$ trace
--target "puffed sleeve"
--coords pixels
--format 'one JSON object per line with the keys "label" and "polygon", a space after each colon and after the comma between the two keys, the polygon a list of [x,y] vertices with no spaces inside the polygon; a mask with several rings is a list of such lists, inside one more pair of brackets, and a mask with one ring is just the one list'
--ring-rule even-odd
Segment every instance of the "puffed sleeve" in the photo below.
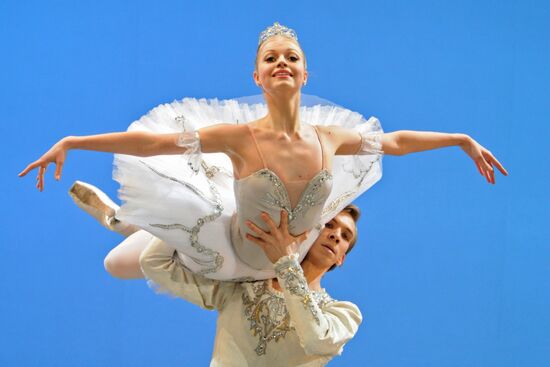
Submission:
{"label": "puffed sleeve", "polygon": [[203,308],[211,310],[214,309],[220,310],[224,307],[225,303],[233,294],[238,283],[213,280],[194,274],[181,263],[174,249],[169,247],[162,241],[157,238],[154,238],[140,256],[140,265],[145,276],[152,284],[156,288],[161,292],[166,292],[178,297],[182,298]]}
{"label": "puffed sleeve", "polygon": [[176,145],[187,149],[183,154],[184,157],[187,161],[188,166],[190,167],[195,174],[199,172],[201,159],[201,149],[199,133],[196,131],[191,131],[185,132],[179,134]]}
{"label": "puffed sleeve", "polygon": [[297,260],[297,255],[292,255],[280,258],[275,265],[275,270],[279,283],[282,287],[287,308],[302,346],[308,355],[328,355],[333,356],[341,353],[344,345],[355,335],[362,320],[362,316],[357,306],[349,302],[333,301],[326,302],[320,307],[314,299],[302,270]]}
{"label": "puffed sleeve", "polygon": [[361,137],[361,143],[356,155],[383,155],[382,144],[382,137],[383,133],[379,121],[375,117],[371,117],[366,123],[357,125],[354,129]]}

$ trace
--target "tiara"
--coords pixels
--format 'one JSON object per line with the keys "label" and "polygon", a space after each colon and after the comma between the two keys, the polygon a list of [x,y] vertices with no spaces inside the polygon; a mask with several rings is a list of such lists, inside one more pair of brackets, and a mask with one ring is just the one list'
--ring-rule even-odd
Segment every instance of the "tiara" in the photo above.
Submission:
{"label": "tiara", "polygon": [[269,38],[278,35],[288,37],[298,41],[297,33],[292,29],[281,25],[276,21],[274,24],[266,29],[260,33],[258,45],[262,44],[264,42]]}

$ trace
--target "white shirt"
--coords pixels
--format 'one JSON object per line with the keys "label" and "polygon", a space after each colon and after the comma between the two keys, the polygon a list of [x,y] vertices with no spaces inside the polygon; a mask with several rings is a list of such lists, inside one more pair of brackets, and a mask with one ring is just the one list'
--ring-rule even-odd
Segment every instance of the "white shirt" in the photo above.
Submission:
{"label": "white shirt", "polygon": [[354,336],[363,317],[357,306],[349,302],[333,300],[324,290],[318,292],[310,290],[296,256],[293,255],[281,258],[274,266],[282,292],[275,290],[272,286],[271,279],[251,282],[233,282],[213,280],[194,274],[184,267],[174,250],[166,245],[160,240],[154,239],[144,251],[140,260],[143,271],[147,278],[162,290],[182,298],[203,308],[219,311],[213,355],[210,366],[285,366],[325,366],[332,357],[342,353],[344,344]]}

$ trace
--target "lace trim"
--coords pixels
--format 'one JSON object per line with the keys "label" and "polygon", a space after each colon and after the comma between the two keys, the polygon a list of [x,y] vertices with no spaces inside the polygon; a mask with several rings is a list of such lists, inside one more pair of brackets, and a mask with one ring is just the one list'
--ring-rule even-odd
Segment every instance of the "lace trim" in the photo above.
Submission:
{"label": "lace trim", "polygon": [[[197,131],[185,131],[180,133],[175,144],[180,147],[187,148],[183,155],[187,160],[188,165],[195,174],[199,172],[201,164],[201,154],[200,139],[199,135]],[[186,119],[183,115],[175,117],[175,120],[181,124],[185,130],[185,125]]]}
{"label": "lace trim", "polygon": [[382,135],[381,133],[360,133],[361,139],[361,145],[359,149],[356,153],[356,155],[381,154],[383,154],[382,147],[381,139]]}
{"label": "lace trim", "polygon": [[355,155],[369,155],[367,154],[381,155],[383,154],[381,141],[382,135],[382,130],[378,119],[371,117],[367,123],[360,124],[353,129],[361,135],[361,145]]}
{"label": "lace trim", "polygon": [[303,271],[298,262],[298,253],[280,258],[274,265],[275,271],[282,287],[290,292],[290,294],[300,297],[304,307],[310,311],[318,326],[320,325],[320,321],[318,313],[318,307],[312,294],[310,291],[305,277]]}

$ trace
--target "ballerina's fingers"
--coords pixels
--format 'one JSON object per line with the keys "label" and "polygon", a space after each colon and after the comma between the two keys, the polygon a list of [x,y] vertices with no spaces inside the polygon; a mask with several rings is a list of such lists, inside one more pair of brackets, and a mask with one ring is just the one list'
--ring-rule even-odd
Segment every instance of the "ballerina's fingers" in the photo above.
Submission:
{"label": "ballerina's fingers", "polygon": [[28,165],[23,171],[18,174],[19,177],[23,177],[24,176],[29,172],[37,167],[39,167],[41,164],[42,163],[38,160]]}
{"label": "ballerina's fingers", "polygon": [[61,177],[63,166],[64,162],[62,161],[57,161],[56,164],[56,170],[54,175],[55,179],[59,181]]}
{"label": "ballerina's fingers", "polygon": [[479,173],[483,176],[484,176],[488,183],[490,183],[489,177],[487,175],[485,170],[483,169],[482,164],[481,162],[476,161],[475,163],[477,168],[478,168]]}
{"label": "ballerina's fingers", "polygon": [[478,169],[480,169],[483,175],[484,175],[488,182],[493,184],[495,183],[494,178],[494,170],[492,166],[482,157],[481,157],[476,161],[476,165],[478,165]]}
{"label": "ballerina's fingers", "polygon": [[48,163],[44,164],[39,167],[37,179],[38,180],[37,184],[37,188],[38,188],[40,192],[42,192],[44,188],[44,176],[47,169]]}
{"label": "ballerina's fingers", "polygon": [[42,161],[42,160],[38,160],[28,165],[23,171],[18,174],[19,177],[23,177],[29,173],[31,171],[36,168],[38,168],[38,173],[36,179],[36,188],[40,190],[41,191],[43,191],[44,183],[44,177],[48,164],[48,163]]}
{"label": "ballerina's fingers", "polygon": [[482,169],[481,168],[480,164],[476,161],[475,164],[477,168],[479,173],[480,173],[480,175],[484,176],[484,173]]}
{"label": "ballerina's fingers", "polygon": [[491,152],[487,151],[485,152],[484,153],[485,159],[489,161],[489,164],[494,164],[500,172],[506,176],[508,175],[508,172],[507,171],[499,161],[494,156]]}

